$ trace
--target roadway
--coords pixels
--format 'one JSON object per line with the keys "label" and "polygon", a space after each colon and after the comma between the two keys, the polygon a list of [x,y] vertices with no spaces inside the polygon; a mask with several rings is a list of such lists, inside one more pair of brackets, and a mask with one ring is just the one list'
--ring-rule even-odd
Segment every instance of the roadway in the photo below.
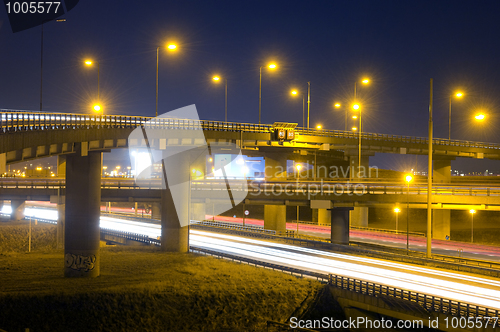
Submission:
{"label": "roadway", "polygon": [[[434,239],[432,242],[432,252],[436,254],[473,259],[500,262],[500,247],[463,242],[438,240]],[[350,241],[402,249],[406,249],[406,232],[400,232],[396,233],[379,230],[350,229]],[[46,202],[30,202],[31,206],[25,207],[25,215],[52,220],[57,220],[57,214],[56,205]],[[298,223],[298,232],[299,236],[308,236],[313,238],[330,239],[331,234],[331,230],[330,226],[326,226]],[[426,252],[426,240],[425,236],[410,234],[409,239],[409,247],[410,251]],[[162,235],[158,219],[151,222],[140,222],[141,218],[137,218],[137,221],[131,222],[130,225],[134,225],[137,223],[148,225],[147,227],[156,229],[155,233],[148,233],[152,239]],[[215,216],[214,220],[229,223],[233,223],[239,225],[243,225],[243,219],[239,218],[220,216]],[[134,217],[133,209],[127,208],[112,207],[111,211],[115,213],[120,213],[130,217]],[[249,225],[263,227],[264,221],[259,219],[245,218],[245,225]],[[104,227],[110,220],[120,218],[117,214],[117,218],[113,218],[108,216],[101,216],[101,227],[106,228],[120,230],[112,227]],[[286,229],[297,232],[297,223],[293,222],[286,222]],[[4,205],[2,214],[10,214],[10,206]],[[212,215],[206,215],[206,220],[212,220]],[[105,207],[101,207],[101,211],[105,212]]]}
{"label": "roadway", "polygon": [[[377,259],[340,254],[326,251],[224,234],[195,230],[190,230],[190,245],[211,250],[270,263],[326,274],[333,274],[420,293],[497,310],[500,310],[500,281],[496,279],[446,271],[438,269],[418,266]],[[101,227],[109,229],[143,234],[155,238],[161,234],[160,224],[119,219],[111,216],[101,216]],[[43,208],[34,208],[26,212],[38,216]]]}

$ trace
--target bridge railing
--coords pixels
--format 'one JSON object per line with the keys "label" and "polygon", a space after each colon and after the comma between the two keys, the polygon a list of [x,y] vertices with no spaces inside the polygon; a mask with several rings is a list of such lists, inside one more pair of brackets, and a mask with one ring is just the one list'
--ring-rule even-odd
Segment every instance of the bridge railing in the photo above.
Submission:
{"label": "bridge railing", "polygon": [[426,311],[431,312],[437,312],[454,316],[475,317],[498,317],[499,311],[475,305],[420,293],[365,281],[357,279],[336,275],[330,274],[328,283],[332,286],[342,289],[370,296],[386,296],[398,299],[409,301],[419,305]]}
{"label": "bridge railing", "polygon": [[[20,112],[0,112],[0,132],[60,129],[93,128],[134,128],[141,125],[150,128],[197,130],[201,129],[206,130],[223,131],[268,133],[272,130],[273,126],[269,124],[261,124],[241,123],[217,121],[162,118],[145,117],[141,116],[82,114],[57,113]],[[429,138],[361,132],[361,140],[399,142],[403,143],[428,144]],[[294,128],[298,136],[303,135],[355,139],[359,138],[359,133],[338,130]],[[500,144],[460,140],[452,140],[437,138],[432,140],[434,145],[494,149],[500,149]]]}
{"label": "bridge railing", "polygon": [[[333,195],[337,196],[346,195],[352,196],[373,195],[412,195],[427,195],[427,185],[413,185],[408,188],[405,184],[389,183],[348,182],[290,181],[275,181],[271,182],[261,181],[248,181],[242,180],[238,182],[232,182],[231,191],[246,191],[251,195],[258,195],[263,194],[271,197],[283,195],[291,196],[302,196],[306,194],[313,198],[319,195]],[[488,185],[490,186],[452,185],[433,185],[433,195],[494,197],[500,196],[500,186]],[[5,189],[52,189],[65,188],[65,179],[0,178],[0,188]],[[117,189],[150,190],[161,189],[161,179],[155,179],[138,183],[132,179],[102,179],[101,189]],[[191,191],[226,191],[227,187],[225,181],[217,179],[206,179],[204,180],[196,180],[191,182]]]}

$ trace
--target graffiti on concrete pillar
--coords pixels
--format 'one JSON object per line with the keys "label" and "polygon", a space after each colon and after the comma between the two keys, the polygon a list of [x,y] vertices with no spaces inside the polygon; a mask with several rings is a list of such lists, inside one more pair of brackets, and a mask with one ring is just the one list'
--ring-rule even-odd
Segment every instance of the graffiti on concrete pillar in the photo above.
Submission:
{"label": "graffiti on concrete pillar", "polygon": [[95,266],[96,257],[95,255],[85,256],[77,255],[69,253],[68,252],[65,256],[65,266],[66,268],[70,268],[74,270],[78,270],[78,271],[82,270],[86,272],[93,270]]}

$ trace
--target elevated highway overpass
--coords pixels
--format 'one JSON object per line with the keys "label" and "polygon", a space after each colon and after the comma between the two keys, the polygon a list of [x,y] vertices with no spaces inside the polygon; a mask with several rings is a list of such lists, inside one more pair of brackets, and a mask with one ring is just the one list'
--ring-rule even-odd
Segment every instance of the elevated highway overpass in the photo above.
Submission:
{"label": "elevated highway overpass", "polygon": [[[158,200],[158,193],[133,187],[127,189],[117,188],[101,188],[101,152],[116,148],[143,148],[159,150],[199,145],[192,133],[202,131],[207,143],[232,146],[237,150],[242,149],[244,154],[263,155],[266,161],[266,180],[275,184],[262,184],[250,190],[249,204],[265,204],[266,227],[278,230],[285,227],[282,221],[287,204],[309,204],[311,208],[318,210],[318,218],[331,218],[332,234],[339,234],[335,241],[343,243],[349,240],[345,231],[350,219],[360,226],[367,222],[369,204],[405,202],[405,186],[397,185],[370,186],[370,190],[359,195],[350,194],[349,189],[339,192],[338,187],[328,188],[311,183],[307,190],[302,189],[303,183],[286,182],[285,188],[277,183],[286,179],[275,170],[286,168],[287,160],[314,155],[314,179],[320,167],[340,163],[354,167],[358,161],[358,134],[347,131],[294,129],[293,139],[277,141],[273,125],[261,125],[212,121],[106,115],[102,116],[78,114],[5,112],[0,114],[0,172],[4,172],[7,164],[55,155],[64,156],[63,161],[66,165],[66,235],[75,241],[83,254],[98,252],[98,218],[101,195],[108,199],[129,199],[141,198]],[[500,144],[437,139],[433,141],[435,158],[433,179],[435,183],[450,183],[450,161],[457,157],[500,159]],[[498,202],[493,189],[486,186],[481,187],[480,192],[470,188],[450,188],[441,187],[436,193],[434,217],[439,231],[434,233],[439,239],[449,233],[450,216],[447,204],[478,205],[485,209],[493,208]],[[368,133],[362,133],[362,166],[369,166],[369,156],[376,153],[427,154],[428,142],[426,138]],[[168,189],[159,191],[163,229],[170,231],[161,238],[166,239],[164,250],[187,251],[187,228],[179,226],[181,220],[188,220],[188,191],[184,190],[181,195],[184,207],[176,213],[166,213],[175,211],[172,195]],[[188,179],[192,161],[188,155],[178,159],[178,167],[168,170],[175,173],[174,179]],[[416,186],[410,189],[411,205],[424,204],[427,194],[423,187]],[[216,191],[218,185],[211,183],[192,191],[192,198],[200,200],[196,209],[203,210],[203,190]],[[138,127],[158,134],[155,138],[129,139],[129,135]],[[60,188],[30,189],[25,193],[47,195],[52,190],[62,192]],[[88,233],[87,238],[94,238],[90,249],[81,239]],[[176,135],[174,140],[161,138],[164,131]],[[321,165],[320,158],[330,158]],[[22,195],[18,188],[13,190]]]}
{"label": "elevated highway overpass", "polygon": [[[358,133],[338,130],[295,128],[294,140],[280,142],[272,138],[273,126],[268,124],[252,124],[202,120],[198,121],[178,119],[157,119],[149,117],[135,116],[53,113],[1,112],[0,117],[0,164],[11,163],[38,158],[75,152],[78,144],[83,144],[88,151],[101,151],[114,148],[128,148],[128,138],[132,130],[140,126],[147,126],[151,129],[164,129],[179,131],[179,136],[188,131],[202,129],[207,142],[231,142],[243,149],[269,151],[268,149],[319,151],[323,153],[343,151],[346,156],[356,156],[359,139]],[[371,155],[378,153],[415,154],[428,155],[428,138],[372,133],[362,133],[362,155]],[[436,157],[454,158],[459,157],[485,159],[500,159],[500,144],[459,140],[433,139],[433,153]],[[149,142],[151,147],[158,147],[160,143],[158,139]]]}

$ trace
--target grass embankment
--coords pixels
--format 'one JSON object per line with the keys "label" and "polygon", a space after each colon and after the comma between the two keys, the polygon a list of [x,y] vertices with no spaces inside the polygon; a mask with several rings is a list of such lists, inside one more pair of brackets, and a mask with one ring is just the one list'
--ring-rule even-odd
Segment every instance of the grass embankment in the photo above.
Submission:
{"label": "grass embankment", "polygon": [[[137,248],[117,247],[101,249],[101,276],[94,279],[63,279],[63,253],[46,245],[43,250],[39,249],[29,254],[11,250],[0,252],[0,328],[9,331],[23,331],[26,327],[33,331],[263,331],[267,320],[284,322],[309,294],[316,292],[321,287],[318,282],[297,278],[278,272],[193,254],[169,254],[150,247]],[[14,238],[23,232],[13,230],[24,226],[0,225],[0,239]],[[54,226],[41,225],[37,226],[55,234]],[[2,241],[2,250],[8,244]]]}

